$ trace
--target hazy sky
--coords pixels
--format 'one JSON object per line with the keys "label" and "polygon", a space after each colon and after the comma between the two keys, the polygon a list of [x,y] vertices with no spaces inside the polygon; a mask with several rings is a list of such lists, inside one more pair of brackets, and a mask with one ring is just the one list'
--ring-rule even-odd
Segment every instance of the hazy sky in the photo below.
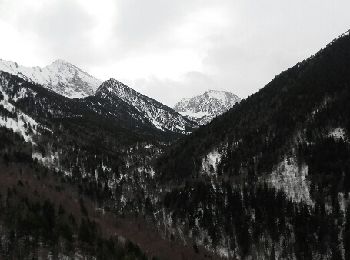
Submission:
{"label": "hazy sky", "polygon": [[113,77],[129,85],[139,91],[172,106],[179,99],[201,93],[208,89],[218,89],[231,91],[243,98],[261,88],[277,74],[314,53],[340,34],[350,29],[350,0],[192,0],[11,0],[0,0],[0,58],[13,61],[29,66],[44,66],[59,58],[66,60],[80,67],[101,80]]}

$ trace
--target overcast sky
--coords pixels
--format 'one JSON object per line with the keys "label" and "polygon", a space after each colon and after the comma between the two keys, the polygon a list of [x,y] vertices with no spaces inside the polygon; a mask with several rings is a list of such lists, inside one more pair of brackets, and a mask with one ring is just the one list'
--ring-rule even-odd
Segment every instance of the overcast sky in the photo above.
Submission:
{"label": "overcast sky", "polygon": [[209,89],[229,90],[242,97],[246,97],[261,88],[283,70],[315,53],[338,35],[350,29],[350,0],[192,0],[11,0],[0,0],[0,58],[13,61],[29,66],[44,66],[59,58],[71,62],[101,80],[116,78],[143,93],[171,106],[182,97],[189,97]]}

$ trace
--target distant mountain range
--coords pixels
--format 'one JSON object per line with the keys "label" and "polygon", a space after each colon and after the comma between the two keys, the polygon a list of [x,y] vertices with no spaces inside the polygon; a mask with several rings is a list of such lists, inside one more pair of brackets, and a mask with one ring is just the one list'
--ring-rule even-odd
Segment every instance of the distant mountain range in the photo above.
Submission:
{"label": "distant mountain range", "polygon": [[[70,98],[77,98],[81,99],[80,103],[84,103],[88,100],[96,100],[92,103],[87,104],[100,113],[107,113],[103,116],[119,115],[128,111],[130,119],[125,121],[132,122],[136,119],[139,123],[135,125],[139,128],[143,125],[164,132],[178,134],[186,134],[191,133],[198,124],[179,114],[171,108],[153,99],[141,94],[117,80],[113,79],[103,82],[95,78],[74,65],[62,60],[57,60],[51,64],[43,68],[37,67],[28,67],[22,66],[14,62],[0,60],[0,70],[17,76],[29,82],[35,83],[60,95]],[[105,109],[108,102],[108,110]]]}
{"label": "distant mountain range", "polygon": [[[183,116],[176,115],[172,109],[155,100],[141,94],[130,88],[124,84],[116,80],[108,80],[104,86],[110,84],[116,87],[112,95],[117,96],[130,105],[135,106],[149,122],[154,123],[154,126],[165,131],[171,131],[185,133],[189,133],[189,129],[198,124],[203,125],[209,122],[214,118],[230,109],[234,104],[239,103],[241,99],[232,93],[225,91],[210,90],[201,95],[196,96],[192,98],[186,98],[177,103],[173,109]],[[103,82],[74,65],[63,60],[59,59],[44,67],[27,67],[11,61],[7,61],[0,59],[0,70],[20,77],[28,81],[39,84],[48,89],[68,98],[82,98],[94,95],[101,86]],[[105,88],[104,95],[108,92]]]}
{"label": "distant mountain range", "polygon": [[190,98],[184,98],[174,106],[174,110],[185,116],[191,120],[196,122],[201,125],[207,124],[209,122],[214,118],[222,114],[227,111],[235,105],[241,101],[241,99],[233,93],[225,91],[209,90],[204,93],[200,95]]}

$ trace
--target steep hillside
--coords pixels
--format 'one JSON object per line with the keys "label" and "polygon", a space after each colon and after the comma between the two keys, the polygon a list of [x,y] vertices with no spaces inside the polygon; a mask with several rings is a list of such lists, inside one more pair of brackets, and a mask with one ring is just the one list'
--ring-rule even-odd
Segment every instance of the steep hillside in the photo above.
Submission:
{"label": "steep hillside", "polygon": [[197,126],[197,124],[190,120],[182,116],[170,108],[153,99],[150,98],[139,93],[120,82],[114,79],[110,79],[102,84],[98,89],[95,96],[112,101],[112,103],[115,98],[123,100],[126,103],[135,108],[145,120],[152,124],[156,128],[165,132],[170,132],[182,134],[187,134],[192,132]]}
{"label": "steep hillside", "polygon": [[350,146],[349,141],[350,117],[350,37],[348,31],[315,55],[280,74],[262,89],[194,133],[181,139],[157,160],[156,174],[165,187],[172,187],[164,196],[164,204],[175,228],[181,226],[191,238],[196,238],[197,243],[220,252],[228,257],[243,259],[342,259],[350,258],[350,211],[348,207],[350,187]]}
{"label": "steep hillside", "polygon": [[[111,198],[111,191],[104,187],[99,187],[103,181],[101,176],[91,179],[87,176],[70,175],[43,165],[37,157],[32,157],[32,144],[24,141],[22,137],[5,128],[0,127],[0,246],[0,259],[7,259],[119,259],[169,259],[174,260],[183,257],[194,259],[204,259],[204,254],[195,252],[191,246],[187,246],[165,239],[150,225],[143,218],[131,215],[120,216],[111,210],[112,203],[108,208],[98,200],[102,200],[106,205]],[[101,175],[101,170],[97,173]]]}
{"label": "steep hillside", "polygon": [[186,98],[175,104],[174,110],[187,117],[191,120],[197,122],[201,125],[207,124],[214,118],[222,114],[232,108],[236,104],[240,102],[240,98],[232,93],[226,91],[208,90],[204,94],[196,96],[192,98]]}
{"label": "steep hillside", "polygon": [[57,172],[49,170],[39,164],[37,160],[33,160],[30,153],[31,149],[30,144],[24,143],[20,136],[8,130],[1,127],[0,132],[1,143],[0,148],[0,232],[1,239],[0,248],[0,258],[5,259],[46,259],[50,258],[63,259],[125,259],[129,258],[136,259],[148,259],[138,246],[125,239],[112,222],[114,218],[107,214],[102,214],[88,198],[78,192],[77,188],[70,183],[69,177]]}

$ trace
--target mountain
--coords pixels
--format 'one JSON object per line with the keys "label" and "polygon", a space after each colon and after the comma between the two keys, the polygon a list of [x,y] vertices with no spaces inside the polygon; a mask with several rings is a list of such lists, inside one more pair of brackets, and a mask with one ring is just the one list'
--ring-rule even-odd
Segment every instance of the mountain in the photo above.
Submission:
{"label": "mountain", "polygon": [[[9,109],[18,112],[16,123],[20,122],[23,114],[25,118],[31,118],[30,120],[51,130],[58,126],[69,122],[69,128],[74,126],[77,130],[81,128],[85,128],[84,132],[89,133],[85,141],[86,142],[93,136],[91,131],[101,127],[100,131],[105,133],[105,136],[111,135],[120,137],[119,143],[135,142],[135,140],[156,140],[169,141],[193,130],[196,125],[171,109],[128,88],[135,97],[130,96],[124,100],[114,93],[107,91],[107,87],[113,90],[114,86],[109,83],[117,81],[113,80],[108,81],[101,85],[96,94],[84,98],[74,99],[67,98],[56,93],[40,85],[26,81],[1,71],[0,76],[1,81],[0,92],[4,98],[3,103],[4,109]],[[143,107],[134,106],[130,101],[136,98],[142,98]],[[2,124],[9,125],[4,119]],[[82,131],[80,137],[84,136]],[[161,125],[164,121],[165,125]]]}
{"label": "mountain", "polygon": [[96,96],[114,103],[114,99],[120,99],[137,110],[143,119],[151,124],[156,128],[162,131],[183,134],[189,134],[197,127],[196,123],[182,116],[170,108],[153,99],[141,94],[122,83],[114,79],[110,79],[101,85],[96,92]]}
{"label": "mountain", "polygon": [[213,90],[209,90],[203,94],[190,98],[186,98],[175,104],[174,110],[194,121],[202,125],[209,123],[212,119],[222,114],[232,108],[235,104],[240,102],[240,98],[230,92]]}
{"label": "mountain", "polygon": [[192,134],[179,140],[158,158],[155,171],[161,182],[170,191],[163,196],[166,213],[179,231],[173,230],[180,237],[191,237],[197,244],[221,253],[229,259],[350,259],[350,210],[349,203],[350,181],[350,36],[348,32],[336,39],[316,54],[281,73],[263,88]]}
{"label": "mountain", "polygon": [[0,73],[0,256],[6,259],[147,259],[318,259],[350,259],[350,101],[350,37],[349,32],[336,39],[316,54],[281,73],[257,93],[253,94],[207,124],[186,135],[195,124],[171,109],[137,92],[113,79],[104,82],[93,95],[77,99],[67,98],[39,84],[5,72]]}
{"label": "mountain", "polygon": [[[141,94],[130,88],[117,80],[111,79],[103,83],[93,77],[75,66],[62,60],[57,60],[44,68],[36,67],[31,68],[18,65],[17,63],[0,60],[0,70],[20,77],[28,81],[39,84],[56,93],[69,98],[75,98],[96,97],[91,99],[102,99],[103,102],[96,101],[92,106],[96,109],[106,106],[105,102],[109,103],[109,112],[104,109],[105,115],[119,114],[128,111],[130,116],[151,128],[155,128],[164,132],[179,134],[187,134],[193,131],[197,127],[196,123],[182,116],[170,108],[162,104],[155,100]],[[126,110],[125,106],[129,107]]]}
{"label": "mountain", "polygon": [[42,68],[38,67],[28,67],[22,66],[14,62],[2,60],[0,58],[0,70],[20,77],[27,80],[41,85],[57,93],[70,98],[79,98],[88,96],[94,94],[96,90],[102,82],[82,70],[74,65],[62,60],[55,60],[53,63]]}
{"label": "mountain", "polygon": [[[145,252],[150,259],[154,256],[163,259],[179,259],[184,256],[193,259],[203,259],[204,255],[211,255],[204,249],[198,253],[192,246],[172,242],[157,230],[157,221],[153,216],[153,210],[157,208],[159,190],[156,184],[152,162],[165,148],[167,143],[174,141],[182,134],[160,130],[148,121],[139,110],[112,93],[115,80],[111,80],[102,86],[94,95],[78,99],[71,99],[58,94],[42,86],[6,72],[0,72],[0,233],[1,237],[0,255],[15,259],[49,257],[53,256],[58,259],[146,259]],[[148,100],[160,109],[165,110],[170,109],[154,101]],[[107,93],[103,86],[111,88]],[[143,100],[147,100],[145,96],[138,96]],[[16,229],[16,238],[12,236]]]}

